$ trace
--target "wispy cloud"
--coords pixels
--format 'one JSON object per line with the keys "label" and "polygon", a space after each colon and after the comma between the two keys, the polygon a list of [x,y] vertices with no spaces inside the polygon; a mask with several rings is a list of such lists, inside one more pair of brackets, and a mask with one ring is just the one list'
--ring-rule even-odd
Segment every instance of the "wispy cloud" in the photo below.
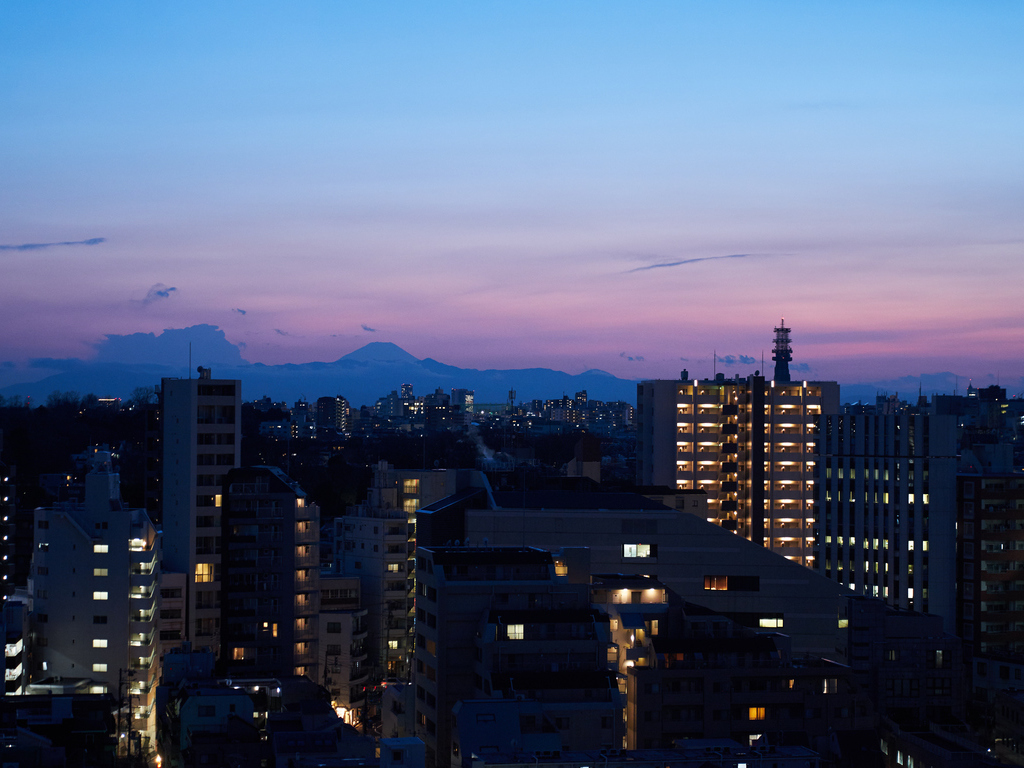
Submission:
{"label": "wispy cloud", "polygon": [[644,361],[645,358],[643,356],[637,355],[632,356],[628,355],[624,352],[621,352],[619,357],[624,359],[628,361],[638,361],[636,362]]}
{"label": "wispy cloud", "polygon": [[161,283],[157,283],[150,288],[142,302],[143,305],[148,305],[159,300],[169,298],[171,293],[177,291],[176,287],[167,286]]}
{"label": "wispy cloud", "polygon": [[40,250],[48,248],[66,246],[91,246],[100,244],[106,241],[106,238],[93,238],[80,241],[66,241],[46,243],[4,244],[0,244],[0,251],[27,251]]}
{"label": "wispy cloud", "polygon": [[757,362],[755,357],[744,355],[716,355],[716,360],[724,365],[729,366],[741,364],[746,365],[751,365]]}
{"label": "wispy cloud", "polygon": [[696,263],[714,260],[745,258],[755,254],[731,254],[729,255],[703,257],[653,264],[635,268],[627,271],[627,273],[633,273],[641,271],[679,266]]}
{"label": "wispy cloud", "polygon": [[285,331],[282,330],[277,328],[273,328],[274,332],[279,335],[284,336],[289,336],[290,334]]}
{"label": "wispy cloud", "polygon": [[370,332],[376,332],[376,329],[371,327],[366,324],[361,324],[361,328],[365,331]]}
{"label": "wispy cloud", "polygon": [[239,314],[243,316],[247,314],[247,311],[243,309],[237,308],[233,308],[232,311]]}

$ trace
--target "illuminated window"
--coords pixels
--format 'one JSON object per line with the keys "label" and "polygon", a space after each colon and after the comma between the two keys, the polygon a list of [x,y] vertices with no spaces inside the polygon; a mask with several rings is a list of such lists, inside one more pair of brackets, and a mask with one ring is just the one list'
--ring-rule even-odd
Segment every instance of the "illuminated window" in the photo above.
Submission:
{"label": "illuminated window", "polygon": [[507,627],[507,639],[519,640],[524,639],[524,624],[509,624]]}
{"label": "illuminated window", "polygon": [[246,648],[242,647],[237,647],[233,649],[233,660],[239,661],[246,659]]}
{"label": "illuminated window", "polygon": [[704,590],[728,590],[728,576],[705,576]]}
{"label": "illuminated window", "polygon": [[108,600],[108,592],[104,591],[93,591],[93,600]]}
{"label": "illuminated window", "polygon": [[760,721],[765,719],[766,713],[765,707],[748,707],[748,719],[752,721]]}
{"label": "illuminated window", "polygon": [[200,583],[214,582],[214,564],[208,563],[197,563],[195,569],[195,582]]}
{"label": "illuminated window", "polygon": [[100,638],[94,638],[91,645],[95,648],[108,648],[108,640]]}
{"label": "illuminated window", "polygon": [[408,494],[419,494],[420,484],[419,479],[405,479],[403,482],[403,493]]}
{"label": "illuminated window", "polygon": [[400,572],[400,563],[389,563],[387,566],[387,570],[390,572]]}
{"label": "illuminated window", "polygon": [[388,648],[391,650],[397,650],[399,647],[399,640],[388,640]]}
{"label": "illuminated window", "polygon": [[764,628],[770,628],[779,629],[783,628],[784,624],[783,616],[780,614],[774,614],[770,616],[764,616],[759,619],[759,627]]}
{"label": "illuminated window", "polygon": [[628,558],[644,558],[656,556],[656,548],[649,544],[623,544],[623,557]]}
{"label": "illuminated window", "polygon": [[97,577],[106,577],[108,574],[108,569],[104,568],[93,568],[93,575]]}
{"label": "illuminated window", "polygon": [[107,672],[107,664],[103,663],[96,663],[92,665],[92,672]]}
{"label": "illuminated window", "polygon": [[705,576],[704,590],[752,591],[759,591],[759,576],[743,576],[735,575],[731,576],[719,575]]}
{"label": "illuminated window", "polygon": [[109,550],[109,545],[105,544],[95,544],[93,549],[94,553],[107,553]]}

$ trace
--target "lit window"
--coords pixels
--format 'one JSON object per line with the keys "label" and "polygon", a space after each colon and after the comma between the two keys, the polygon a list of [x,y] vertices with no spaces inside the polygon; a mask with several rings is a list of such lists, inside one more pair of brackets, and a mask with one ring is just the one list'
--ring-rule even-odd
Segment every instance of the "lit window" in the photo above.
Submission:
{"label": "lit window", "polygon": [[390,572],[399,572],[400,568],[400,563],[389,563],[387,566],[387,570]]}
{"label": "lit window", "polygon": [[399,640],[388,640],[388,648],[391,650],[397,650],[399,646]]}
{"label": "lit window", "polygon": [[104,663],[96,663],[92,665],[92,672],[107,672],[108,666]]}
{"label": "lit window", "polygon": [[752,721],[759,721],[765,719],[765,707],[748,707],[748,719]]}
{"label": "lit window", "polygon": [[93,575],[97,577],[106,577],[108,574],[108,569],[104,568],[93,568]]}
{"label": "lit window", "polygon": [[93,549],[94,553],[107,553],[109,550],[109,545],[105,544],[95,544]]}
{"label": "lit window", "polygon": [[403,493],[408,494],[419,494],[420,483],[419,479],[403,479]]}
{"label": "lit window", "polygon": [[728,590],[728,576],[705,576],[704,590]]}
{"label": "lit window", "polygon": [[195,569],[195,583],[214,582],[214,565],[210,563],[197,563]]}
{"label": "lit window", "polygon": [[108,592],[104,591],[93,591],[93,600],[108,600]]}
{"label": "lit window", "polygon": [[520,640],[524,639],[524,624],[509,624],[507,627],[507,639]]}
{"label": "lit window", "polygon": [[91,645],[95,648],[108,648],[108,640],[100,638],[94,638]]}
{"label": "lit window", "polygon": [[646,558],[652,556],[652,546],[648,544],[623,544],[623,557],[628,558]]}

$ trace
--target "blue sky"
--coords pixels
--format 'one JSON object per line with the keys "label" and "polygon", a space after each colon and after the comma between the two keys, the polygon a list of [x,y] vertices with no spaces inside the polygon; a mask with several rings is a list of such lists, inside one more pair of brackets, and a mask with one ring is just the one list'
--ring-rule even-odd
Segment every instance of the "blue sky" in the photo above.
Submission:
{"label": "blue sky", "polygon": [[0,360],[91,355],[103,336],[209,323],[221,327],[249,360],[272,363],[335,359],[369,341],[393,341],[416,355],[472,367],[600,368],[628,377],[674,376],[682,363],[704,376],[714,354],[761,357],[782,314],[793,328],[795,353],[820,378],[884,378],[946,370],[975,377],[1021,377],[1024,211],[1024,8],[1018,3],[701,4],[693,3],[307,3],[291,6],[251,3],[102,4],[6,2],[0,13],[0,247],[104,239],[96,244],[0,249]]}

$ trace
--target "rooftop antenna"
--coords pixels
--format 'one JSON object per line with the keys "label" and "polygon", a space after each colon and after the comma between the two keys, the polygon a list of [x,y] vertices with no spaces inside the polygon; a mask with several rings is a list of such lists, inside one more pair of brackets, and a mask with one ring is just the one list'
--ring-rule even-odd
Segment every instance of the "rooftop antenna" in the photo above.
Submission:
{"label": "rooftop antenna", "polygon": [[188,366],[189,378],[191,381],[192,363],[192,344],[190,340],[189,345],[189,359]]}
{"label": "rooftop antenna", "polygon": [[713,379],[717,377],[717,354],[716,350],[713,350]]}

